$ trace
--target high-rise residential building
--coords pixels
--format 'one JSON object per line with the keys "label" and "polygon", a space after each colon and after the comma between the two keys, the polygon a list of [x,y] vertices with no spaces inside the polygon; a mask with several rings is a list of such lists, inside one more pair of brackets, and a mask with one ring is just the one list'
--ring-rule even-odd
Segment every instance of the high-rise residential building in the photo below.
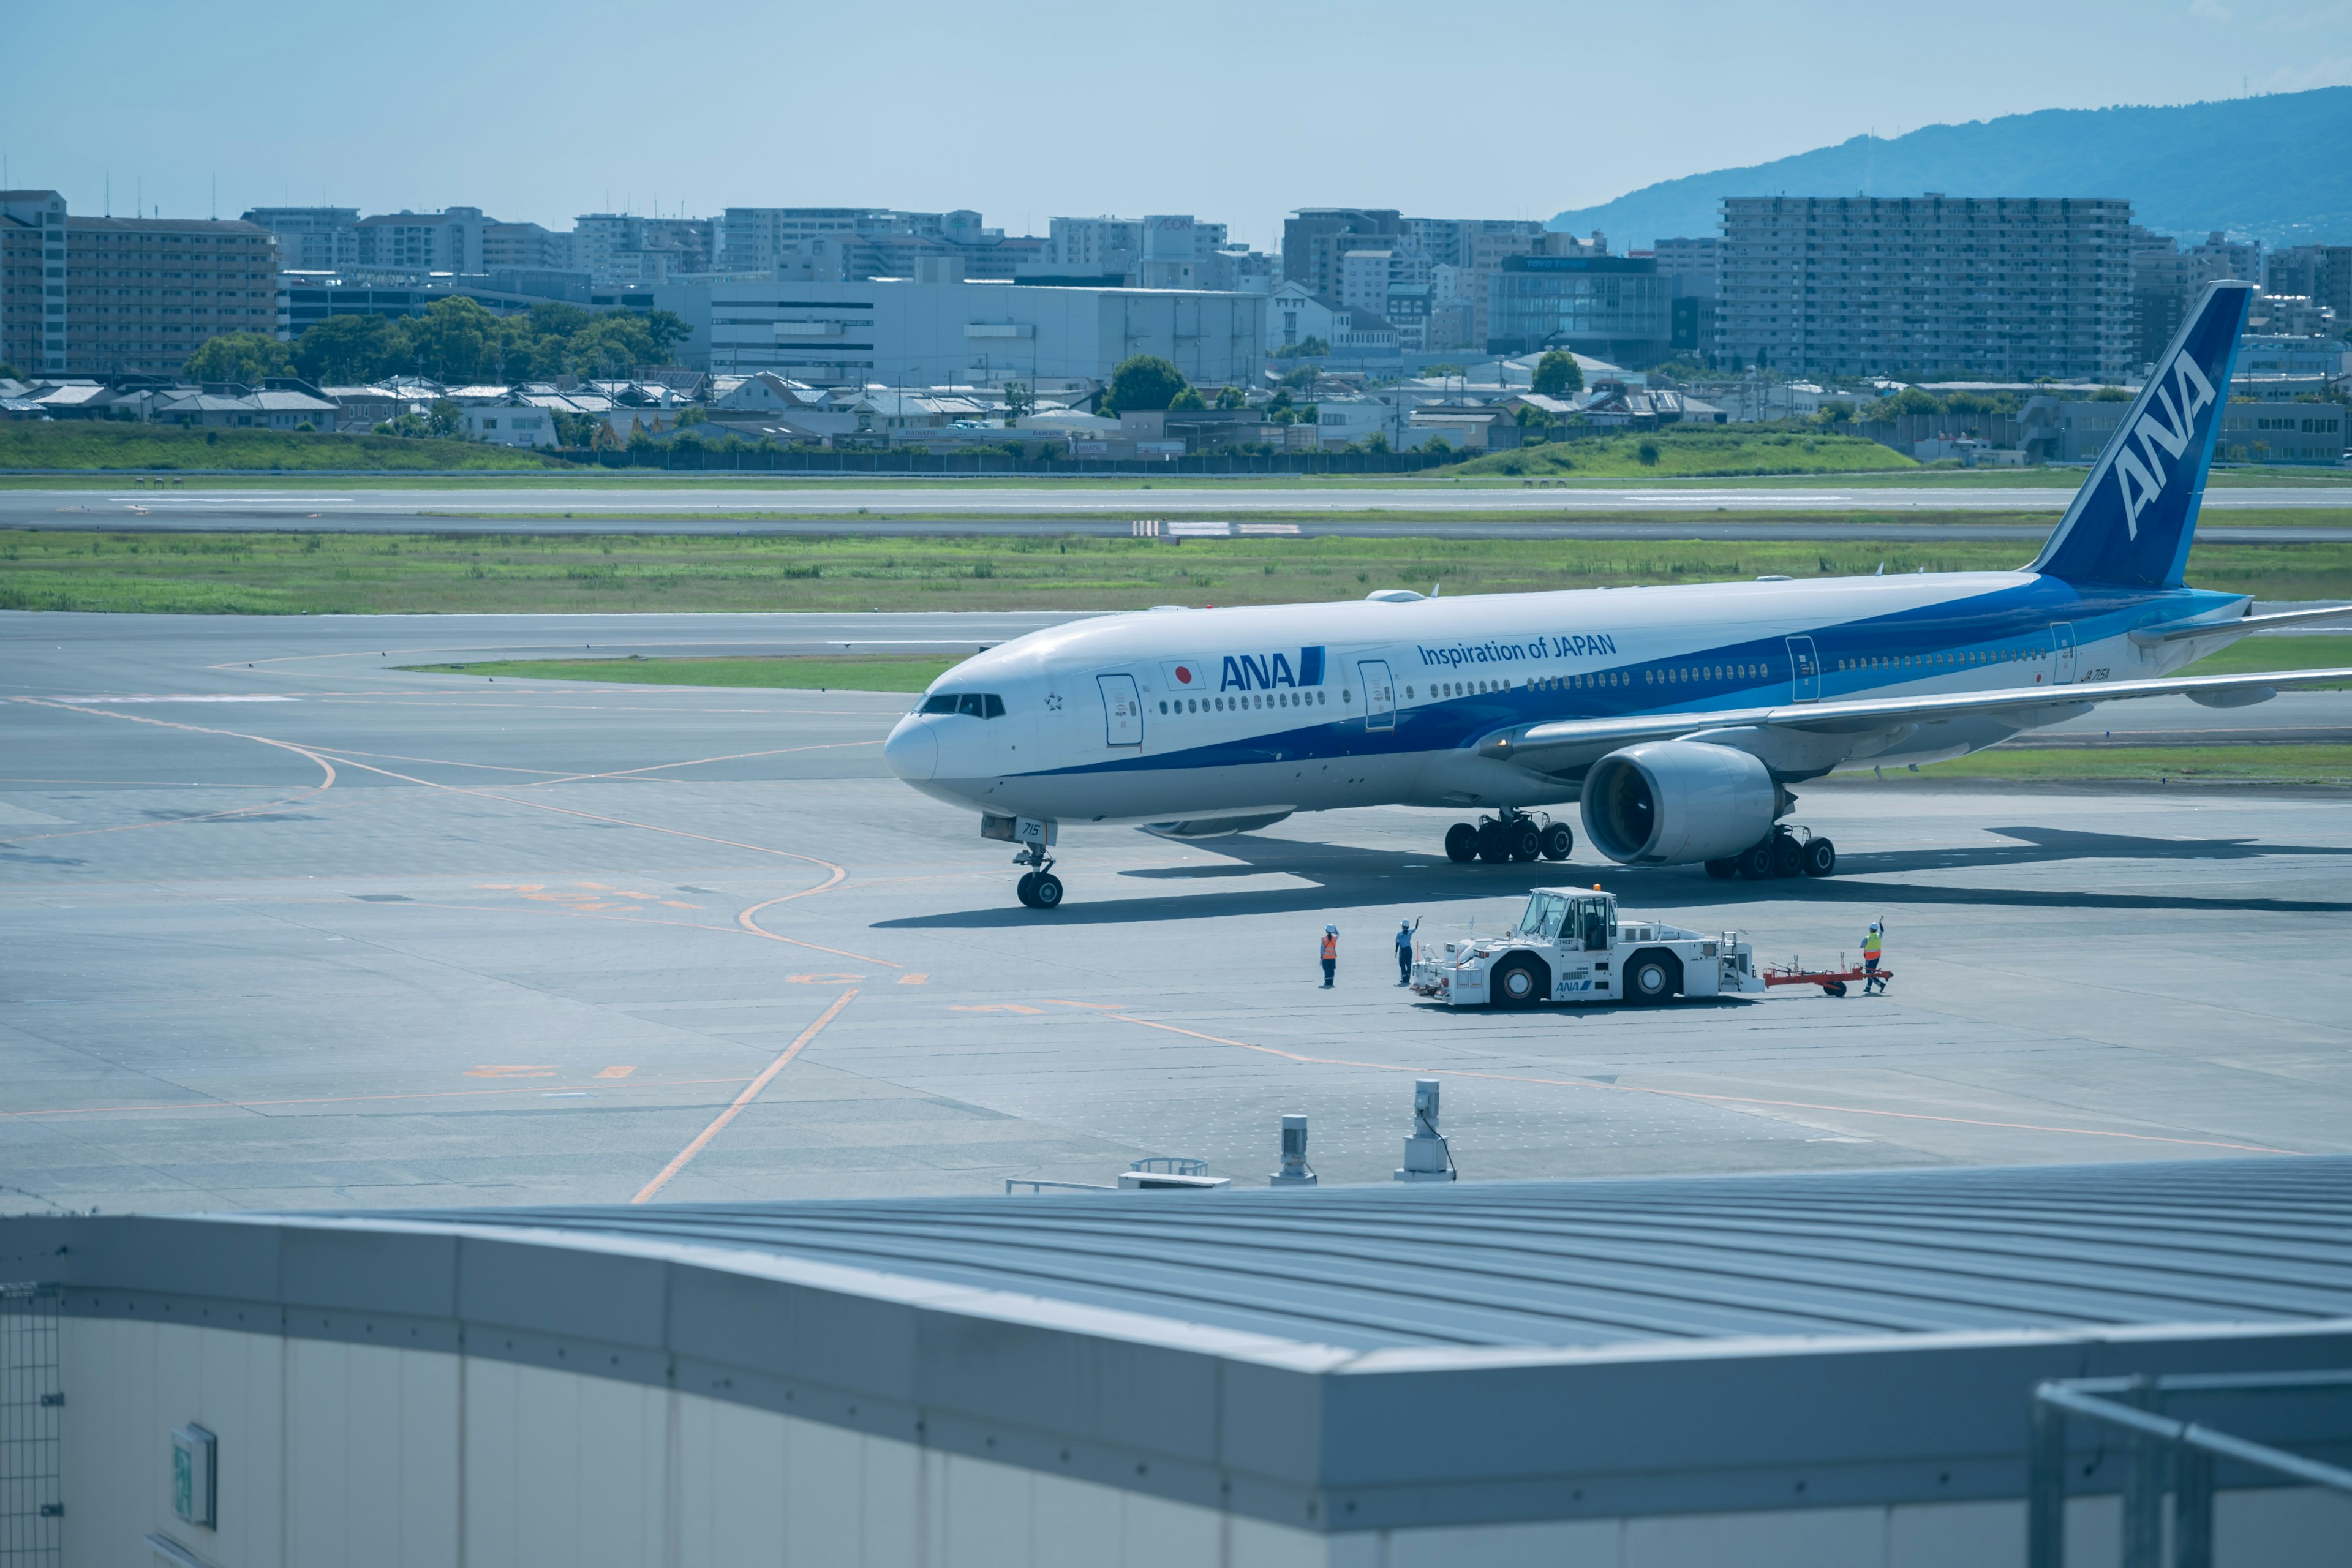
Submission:
{"label": "high-rise residential building", "polygon": [[453,206],[436,212],[375,215],[361,219],[356,226],[358,254],[354,265],[388,271],[476,273],[485,270],[483,251],[486,230],[494,224],[478,207]]}
{"label": "high-rise residential building", "polygon": [[551,231],[532,222],[500,222],[492,220],[482,230],[480,270],[486,272],[566,269],[572,266],[572,235],[567,231]]}
{"label": "high-rise residential building", "polygon": [[[0,192],[0,270],[6,292],[0,295],[0,353],[27,374],[176,374],[204,341],[230,331],[273,332],[277,315],[277,248],[269,230],[247,222],[73,216],[54,192]],[[37,246],[39,273],[37,285],[28,273]]]}
{"label": "high-rise residential building", "polygon": [[678,274],[707,272],[713,267],[717,225],[710,219],[663,218],[608,213],[579,216],[572,232],[571,267],[588,272],[597,285],[652,284]]}
{"label": "high-rise residential building", "polygon": [[1662,238],[1655,241],[1653,251],[1659,273],[1671,280],[1675,297],[1715,300],[1719,297],[1722,240],[1717,237]]}
{"label": "high-rise residential building", "polygon": [[45,190],[0,190],[0,360],[28,377],[67,369],[67,207],[61,194]]}
{"label": "high-rise residential building", "polygon": [[2205,241],[2181,247],[2185,284],[2192,293],[2210,281],[2227,279],[2263,284],[2265,276],[2263,244],[2259,241],[2231,241],[2222,231],[2210,231]]}
{"label": "high-rise residential building", "polygon": [[1299,283],[1312,293],[1336,299],[1339,290],[1341,260],[1349,251],[1389,247],[1402,242],[1403,233],[1400,212],[1394,209],[1305,208],[1292,214],[1285,222],[1282,247],[1284,281]]}
{"label": "high-rise residential building", "polygon": [[2016,381],[2048,375],[2119,381],[2134,367],[2130,203],[2109,199],[1959,198],[1932,194],[1914,198],[1727,197],[1718,340],[1723,353],[1785,371],[1829,374],[1960,373]]}
{"label": "high-rise residential building", "polygon": [[1390,248],[1353,250],[1341,256],[1338,298],[1348,307],[1386,316],[1392,289],[1430,284],[1433,269],[1421,252],[1400,247]]}
{"label": "high-rise residential building", "polygon": [[289,270],[332,270],[356,266],[359,261],[359,210],[330,206],[295,207],[257,207],[242,214],[242,220],[269,230],[276,237],[280,266]]}

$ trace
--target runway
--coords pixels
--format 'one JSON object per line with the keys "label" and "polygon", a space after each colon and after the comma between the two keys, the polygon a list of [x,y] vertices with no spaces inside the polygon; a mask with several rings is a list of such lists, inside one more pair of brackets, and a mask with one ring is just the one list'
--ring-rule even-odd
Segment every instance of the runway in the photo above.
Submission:
{"label": "runway", "polygon": [[[589,489],[509,486],[472,489],[0,489],[0,527],[172,531],[290,531],[570,534],[611,532],[719,534],[856,533],[900,537],[1010,533],[1129,536],[1139,523],[1166,526],[1172,518],[1246,533],[1254,518],[1285,517],[1284,531],[1312,536],[1634,540],[1670,536],[1707,540],[1832,542],[1884,536],[1893,527],[1906,540],[2040,542],[2046,523],[1948,521],[1952,514],[2059,514],[2073,499],[2074,488],[1967,489],[1930,486],[1637,485],[1615,488],[1503,488],[1430,482],[1379,488],[982,486],[707,485]],[[2352,511],[2352,486],[2213,488],[2204,500],[2207,511],[2284,510],[2311,513],[2311,521],[2211,528],[2206,538],[2252,543],[2334,542],[2347,537],[2338,518]],[[1838,514],[1869,514],[1869,521],[1838,521]]]}
{"label": "runway", "polygon": [[[1467,1178],[2148,1158],[2352,1151],[2352,980],[2317,933],[2343,923],[2352,817],[2336,792],[2021,790],[1858,782],[1807,784],[1800,817],[1837,838],[1847,873],[1828,882],[1713,884],[1695,870],[1628,873],[1580,851],[1568,867],[1454,868],[1436,849],[1445,814],[1383,808],[1292,819],[1260,836],[1176,846],[1122,828],[1070,826],[1059,851],[1071,904],[1048,918],[1015,907],[1003,847],[886,776],[877,753],[905,697],[480,680],[393,668],[524,653],[979,647],[1062,617],[1024,616],[162,617],[5,614],[0,628],[0,1209],[169,1209],[654,1201],[1000,1190],[1005,1177],[1102,1183],[1144,1154],[1198,1156],[1242,1184],[1264,1180],[1285,1110],[1311,1115],[1310,1157],[1326,1182],[1386,1181],[1408,1123],[1412,1076],[1442,1075],[1455,1160]],[[1454,1015],[1404,1000],[1387,953],[1400,918],[1433,937],[1504,927],[1532,884],[1599,881],[1637,910],[1748,931],[1768,956],[1833,957],[1884,915],[1897,984],[1883,1001],[1777,993],[1755,1004],[1591,1014]],[[2161,701],[2112,707],[2089,725],[2174,736],[2250,727],[2352,730],[2352,693],[2294,693],[2250,713]],[[1313,946],[1327,920],[1342,929],[1341,986],[1319,991]]]}

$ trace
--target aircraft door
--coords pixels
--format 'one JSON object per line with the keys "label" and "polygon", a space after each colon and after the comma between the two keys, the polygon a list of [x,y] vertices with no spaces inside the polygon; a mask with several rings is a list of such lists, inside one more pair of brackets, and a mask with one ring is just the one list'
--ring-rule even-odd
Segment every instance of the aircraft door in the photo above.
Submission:
{"label": "aircraft door", "polygon": [[2052,680],[2053,684],[2070,684],[2075,682],[2077,671],[2077,652],[2073,626],[2068,623],[2053,623],[2051,627],[2053,658]]}
{"label": "aircraft door", "polygon": [[1141,705],[1135,678],[1124,674],[1097,676],[1097,682],[1103,703],[1106,724],[1106,744],[1109,747],[1140,747],[1143,737]]}
{"label": "aircraft door", "polygon": [[1817,701],[1821,695],[1821,666],[1813,640],[1811,637],[1790,637],[1786,639],[1792,671],[1792,700],[1796,702]]}
{"label": "aircraft door", "polygon": [[1389,664],[1382,660],[1366,660],[1359,662],[1359,671],[1363,683],[1366,697],[1365,721],[1368,731],[1393,731],[1395,724],[1395,696]]}

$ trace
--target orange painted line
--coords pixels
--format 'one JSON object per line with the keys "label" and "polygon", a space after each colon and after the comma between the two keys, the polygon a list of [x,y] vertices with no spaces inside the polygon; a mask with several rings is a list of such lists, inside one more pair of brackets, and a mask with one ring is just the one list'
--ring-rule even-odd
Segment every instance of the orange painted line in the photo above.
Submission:
{"label": "orange painted line", "polygon": [[292,752],[319,765],[326,774],[323,782],[297,796],[191,816],[109,826],[12,837],[11,841],[20,843],[168,826],[188,822],[219,819],[287,805],[315,797],[334,785],[338,776],[332,763],[325,756],[296,744],[243,733],[154,719],[93,707],[28,698],[17,700],[96,716],[114,718],[187,731],[245,739]]}
{"label": "orange painted line", "polygon": [[822,1030],[829,1025],[858,993],[855,988],[845,992],[781,1054],[737,1096],[736,1100],[629,1201],[633,1204],[646,1203],[713,1140]]}
{"label": "orange painted line", "polygon": [[1120,1013],[1111,1015],[1122,1021],[1310,1065],[1343,1066],[1388,1072],[1449,1075],[1462,1078],[1646,1095],[1706,1102],[1739,1104],[2010,1130],[2029,1131],[2272,1154],[2296,1154],[2301,1152],[2258,1145],[2102,1130],[1988,1120],[1597,1082],[1590,1079],[1560,1079],[1447,1068],[1430,1068],[1314,1057],[1232,1039]]}
{"label": "orange painted line", "polygon": [[[311,1097],[238,1101],[192,1101],[0,1111],[0,1118],[19,1119],[116,1113],[263,1109],[271,1107],[542,1094],[548,1086],[536,1082],[527,1088],[420,1091],[378,1094]],[[630,1089],[663,1087],[704,1087],[741,1082],[739,1079],[728,1077],[706,1079],[678,1080],[648,1080],[619,1086]]]}
{"label": "orange painted line", "polygon": [[781,935],[760,926],[754,919],[761,911],[774,905],[824,892],[845,879],[845,870],[835,866],[833,878],[818,887],[769,900],[740,911],[737,918],[738,927],[751,934],[774,942],[786,943],[894,969],[900,969],[904,966],[892,962]]}

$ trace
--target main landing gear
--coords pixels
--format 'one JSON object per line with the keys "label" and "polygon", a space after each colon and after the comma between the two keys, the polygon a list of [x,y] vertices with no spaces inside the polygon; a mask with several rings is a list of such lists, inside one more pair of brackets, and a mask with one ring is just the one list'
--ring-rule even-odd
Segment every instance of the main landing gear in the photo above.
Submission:
{"label": "main landing gear", "polygon": [[1496,816],[1481,818],[1478,824],[1458,823],[1448,828],[1444,843],[1448,858],[1460,865],[1480,858],[1491,864],[1568,859],[1574,847],[1574,836],[1567,824],[1506,807]]}
{"label": "main landing gear", "polygon": [[1014,863],[1033,868],[1022,876],[1016,887],[1016,895],[1022,905],[1034,909],[1049,910],[1058,908],[1064,898],[1064,883],[1049,869],[1054,862],[1045,855],[1043,845],[1032,844],[1017,857]]}
{"label": "main landing gear", "polygon": [[1811,833],[1810,829],[1777,826],[1764,838],[1734,857],[1705,862],[1708,876],[1720,879],[1739,876],[1756,880],[1802,876],[1826,879],[1835,873],[1837,863],[1836,848],[1828,837]]}

